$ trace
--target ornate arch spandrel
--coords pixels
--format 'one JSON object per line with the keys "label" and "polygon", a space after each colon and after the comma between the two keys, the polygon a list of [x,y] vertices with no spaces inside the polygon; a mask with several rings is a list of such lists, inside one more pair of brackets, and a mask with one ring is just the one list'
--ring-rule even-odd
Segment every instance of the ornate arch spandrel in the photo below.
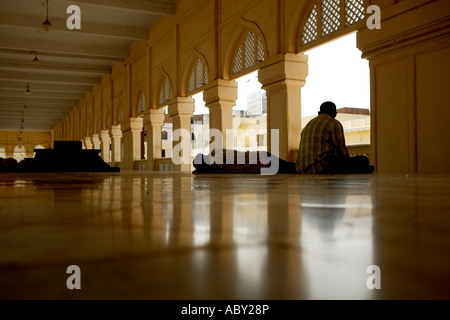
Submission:
{"label": "ornate arch spandrel", "polygon": [[303,52],[314,47],[335,39],[359,29],[365,26],[366,9],[369,4],[369,0],[313,0],[309,5],[305,11],[296,35],[295,44],[297,53]]}
{"label": "ornate arch spandrel", "polygon": [[169,101],[173,99],[173,88],[172,83],[169,76],[165,71],[166,70],[162,69],[163,76],[162,77],[160,83],[159,81],[158,90],[157,89],[158,95],[155,97],[156,99],[155,105],[159,108],[164,107]]}
{"label": "ornate arch spandrel", "polygon": [[188,65],[189,67],[183,78],[184,80],[184,95],[189,96],[201,91],[210,81],[210,69],[205,56],[199,51],[194,47],[194,52],[193,57]]}
{"label": "ornate arch spandrel", "polygon": [[225,61],[224,70],[224,78],[229,79],[235,79],[243,75],[253,71],[259,68],[263,62],[269,58],[266,39],[261,29],[257,23],[241,17],[241,22],[236,32],[237,36],[232,39],[229,52],[228,50]]}

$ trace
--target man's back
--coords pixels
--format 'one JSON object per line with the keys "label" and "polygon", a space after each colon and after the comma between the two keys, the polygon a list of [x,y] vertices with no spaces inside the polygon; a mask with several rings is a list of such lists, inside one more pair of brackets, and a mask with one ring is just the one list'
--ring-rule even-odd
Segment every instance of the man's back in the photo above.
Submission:
{"label": "man's back", "polygon": [[310,121],[303,130],[301,136],[301,140],[296,161],[296,171],[300,173],[322,173],[328,164],[331,157],[338,156],[348,156],[348,151],[345,145],[345,141],[342,124],[326,113],[321,113],[320,115]]}

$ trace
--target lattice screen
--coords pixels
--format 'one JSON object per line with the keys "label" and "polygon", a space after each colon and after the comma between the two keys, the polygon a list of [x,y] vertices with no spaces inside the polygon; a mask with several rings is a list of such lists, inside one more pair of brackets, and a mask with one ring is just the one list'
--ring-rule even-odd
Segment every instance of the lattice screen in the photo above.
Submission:
{"label": "lattice screen", "polygon": [[188,91],[191,92],[202,87],[204,85],[208,84],[209,82],[209,76],[207,67],[203,61],[202,59],[198,59],[194,66],[189,79],[189,84]]}
{"label": "lattice screen", "polygon": [[238,48],[234,61],[232,73],[237,74],[253,67],[258,63],[265,61],[265,53],[263,44],[260,35],[256,34],[252,32],[248,32],[246,36],[241,44]]}
{"label": "lattice screen", "polygon": [[349,26],[354,24],[360,20],[364,19],[365,17],[365,12],[363,0],[346,0],[345,3],[345,12],[346,26]]}
{"label": "lattice screen", "polygon": [[304,45],[313,41],[317,39],[318,32],[317,17],[318,13],[317,12],[317,4],[315,4],[308,17],[304,27],[302,35],[301,44]]}
{"label": "lattice screen", "polygon": [[340,0],[322,0],[322,37],[333,33],[340,29]]}
{"label": "lattice screen", "polygon": [[168,78],[166,77],[160,90],[159,100],[158,102],[160,106],[164,104],[166,102],[172,99],[173,95],[172,94],[172,89]]}
{"label": "lattice screen", "polygon": [[365,17],[365,9],[364,0],[317,0],[309,13],[303,28],[300,43],[301,45],[305,45],[317,40],[320,37],[325,37],[330,35],[343,28],[351,26],[364,19]]}
{"label": "lattice screen", "polygon": [[164,95],[165,101],[167,101],[171,100],[173,96],[172,95],[172,89],[170,85],[169,79],[167,77],[164,83]]}
{"label": "lattice screen", "polygon": [[160,94],[158,102],[159,105],[163,105],[164,103],[164,92],[163,87],[160,92]]}
{"label": "lattice screen", "polygon": [[255,34],[251,32],[250,31],[244,41],[244,70],[252,67],[255,63]]}
{"label": "lattice screen", "polygon": [[242,65],[242,44],[239,48],[234,61],[233,71],[233,75],[234,74],[241,72],[243,68]]}
{"label": "lattice screen", "polygon": [[145,111],[145,102],[146,104],[145,95],[143,94],[141,94],[139,99],[138,108],[138,113],[141,113]]}
{"label": "lattice screen", "polygon": [[123,113],[123,109],[121,106],[118,113],[118,122],[119,122],[123,121],[123,115],[124,117]]}
{"label": "lattice screen", "polygon": [[112,123],[111,114],[109,110],[109,107],[108,110],[106,114],[106,126],[109,128],[110,127]]}

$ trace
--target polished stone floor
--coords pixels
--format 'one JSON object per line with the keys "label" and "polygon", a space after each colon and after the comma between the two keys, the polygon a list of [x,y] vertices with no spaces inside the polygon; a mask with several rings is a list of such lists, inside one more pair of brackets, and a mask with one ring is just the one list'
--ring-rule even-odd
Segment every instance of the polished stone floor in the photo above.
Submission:
{"label": "polished stone floor", "polygon": [[[124,172],[120,173],[19,174],[15,173],[0,173],[0,299],[297,299],[450,299],[450,175],[347,175],[325,176],[293,175],[262,176],[258,175],[196,175],[175,173]],[[66,285],[69,265],[79,265],[81,290],[69,290]],[[372,265],[379,266],[373,273],[367,270]]]}

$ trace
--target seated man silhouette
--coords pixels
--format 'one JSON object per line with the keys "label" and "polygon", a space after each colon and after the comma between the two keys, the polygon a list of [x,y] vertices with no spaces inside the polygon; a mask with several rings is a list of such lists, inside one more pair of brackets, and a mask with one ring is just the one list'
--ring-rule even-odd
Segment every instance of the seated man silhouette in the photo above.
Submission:
{"label": "seated man silhouette", "polygon": [[320,107],[319,115],[310,121],[301,132],[301,139],[296,161],[296,172],[301,173],[314,174],[318,173],[325,174],[356,173],[373,173],[374,167],[369,165],[368,157],[362,156],[358,156],[350,157],[345,143],[344,132],[342,125],[339,121],[334,118],[337,116],[336,105],[332,102],[326,101]]}
{"label": "seated man silhouette", "polygon": [[[320,108],[319,115],[310,121],[302,131],[300,145],[295,163],[286,161],[275,156],[268,152],[241,152],[230,150],[222,150],[223,154],[214,152],[208,155],[198,154],[194,160],[195,173],[261,173],[269,167],[273,167],[275,163],[275,173],[296,173],[319,174],[362,173],[373,173],[374,167],[369,165],[369,159],[365,156],[356,156],[350,157],[345,142],[343,127],[339,121],[335,119],[337,113],[335,104],[332,102],[324,102]],[[231,162],[226,161],[228,152],[231,152]]]}

